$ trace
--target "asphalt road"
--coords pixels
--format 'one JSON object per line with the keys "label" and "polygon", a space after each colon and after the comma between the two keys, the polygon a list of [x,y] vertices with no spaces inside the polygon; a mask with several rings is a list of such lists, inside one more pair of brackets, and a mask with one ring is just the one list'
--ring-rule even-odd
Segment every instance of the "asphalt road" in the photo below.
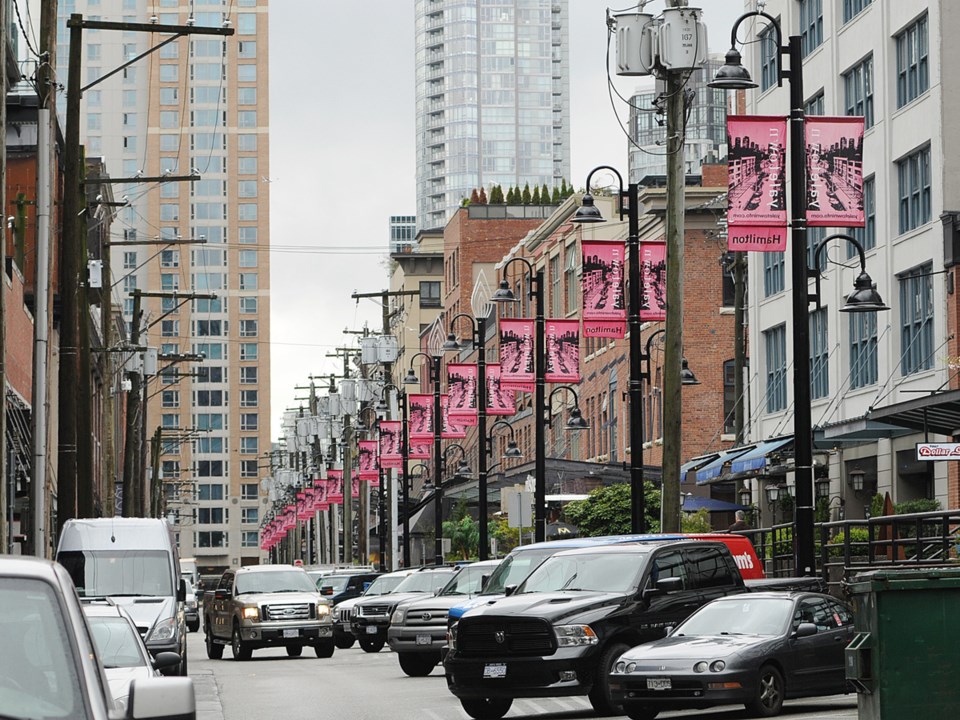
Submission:
{"label": "asphalt road", "polygon": [[[427,678],[409,678],[402,673],[394,656],[387,648],[376,654],[365,653],[356,646],[348,650],[337,650],[331,659],[317,659],[311,649],[305,648],[301,658],[288,658],[283,650],[259,650],[246,662],[233,661],[228,647],[221,661],[206,659],[202,634],[190,633],[188,645],[189,669],[194,678],[198,704],[198,720],[316,720],[319,716],[347,720],[469,720],[456,698],[449,693],[439,667]],[[537,720],[577,720],[597,717],[585,697],[516,700],[507,717]],[[794,720],[805,718],[854,720],[857,716],[856,696],[839,696],[786,702],[782,717]],[[700,718],[704,720],[739,720],[749,717],[741,705],[706,710],[663,713],[660,718]]]}

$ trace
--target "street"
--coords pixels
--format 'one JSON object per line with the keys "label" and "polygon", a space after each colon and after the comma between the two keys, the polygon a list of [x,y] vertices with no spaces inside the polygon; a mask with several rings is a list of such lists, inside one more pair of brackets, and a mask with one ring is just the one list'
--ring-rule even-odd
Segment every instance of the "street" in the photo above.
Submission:
{"label": "street", "polygon": [[[314,720],[320,715],[348,720],[423,720],[470,720],[456,699],[448,692],[439,667],[427,678],[409,678],[401,672],[394,656],[387,648],[377,654],[367,654],[356,646],[348,650],[337,650],[330,660],[317,659],[309,648],[298,658],[288,658],[282,649],[257,650],[249,662],[234,662],[228,647],[221,661],[207,660],[204,650],[202,633],[190,633],[188,648],[190,674],[194,677],[198,706],[197,720],[261,720],[265,718],[282,718],[286,720]],[[574,720],[597,717],[585,697],[517,700],[506,717],[542,720]],[[857,717],[855,695],[786,701],[782,716],[787,718],[852,719]],[[702,711],[667,712],[657,718],[701,718],[705,720],[739,720],[748,716],[741,705]]]}

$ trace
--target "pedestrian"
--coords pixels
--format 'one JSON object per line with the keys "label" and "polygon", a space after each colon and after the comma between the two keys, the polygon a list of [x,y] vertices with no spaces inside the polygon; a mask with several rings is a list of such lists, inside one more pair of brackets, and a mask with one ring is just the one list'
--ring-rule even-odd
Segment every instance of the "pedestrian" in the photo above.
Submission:
{"label": "pedestrian", "polygon": [[750,528],[745,519],[745,513],[741,510],[737,510],[735,513],[735,522],[728,527],[728,532],[738,532],[751,529]]}

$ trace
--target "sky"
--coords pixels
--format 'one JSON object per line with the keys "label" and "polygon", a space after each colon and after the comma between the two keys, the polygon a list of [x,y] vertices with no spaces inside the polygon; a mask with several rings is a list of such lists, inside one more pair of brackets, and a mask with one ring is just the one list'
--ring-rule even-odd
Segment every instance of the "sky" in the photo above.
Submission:
{"label": "sky", "polygon": [[[356,346],[358,337],[342,331],[381,328],[379,301],[350,299],[352,293],[378,292],[390,286],[385,266],[389,215],[415,214],[414,19],[412,0],[272,0],[270,4],[270,169],[263,179],[269,183],[271,208],[271,326],[272,440],[278,440],[283,410],[301,406],[310,377],[342,370],[342,360],[326,356],[338,347]],[[569,0],[570,33],[571,183],[579,189],[591,168],[607,164],[627,174],[627,140],[619,126],[629,113],[620,99],[612,108],[607,86],[607,3],[596,0]],[[700,0],[689,5],[703,7],[710,51],[723,53],[728,49],[730,28],[745,6],[742,0]],[[646,78],[619,78],[611,72],[615,87],[625,96],[653,82]],[[645,10],[657,14],[665,7],[665,0],[653,0]]]}

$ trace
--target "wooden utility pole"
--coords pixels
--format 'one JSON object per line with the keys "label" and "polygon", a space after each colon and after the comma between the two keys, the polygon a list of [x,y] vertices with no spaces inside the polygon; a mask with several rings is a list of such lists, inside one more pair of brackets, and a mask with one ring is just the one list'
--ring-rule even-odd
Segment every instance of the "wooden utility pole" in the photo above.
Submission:
{"label": "wooden utility pole", "polygon": [[[126,373],[131,384],[127,394],[126,427],[124,453],[124,469],[122,485],[122,511],[124,517],[135,517],[140,504],[137,494],[139,483],[137,478],[138,458],[138,449],[141,443],[139,418],[141,399],[141,375],[138,368],[134,368]],[[133,311],[130,341],[133,347],[139,346],[141,319],[141,301],[142,292],[136,288],[133,292]]]}

